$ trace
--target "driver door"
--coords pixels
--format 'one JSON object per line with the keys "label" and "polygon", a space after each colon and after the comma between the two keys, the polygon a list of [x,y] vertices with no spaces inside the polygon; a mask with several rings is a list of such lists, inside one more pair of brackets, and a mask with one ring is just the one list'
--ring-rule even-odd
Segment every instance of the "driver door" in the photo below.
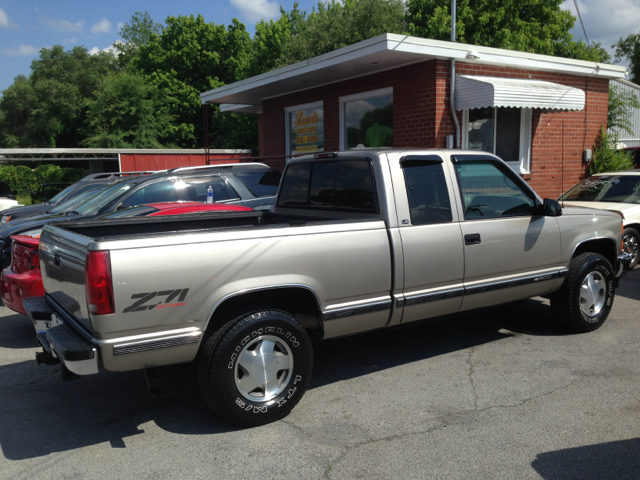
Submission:
{"label": "driver door", "polygon": [[461,210],[464,218],[460,222],[464,247],[465,270],[464,279],[465,292],[461,311],[489,306],[527,298],[548,292],[554,285],[559,273],[561,242],[557,219],[536,214],[536,207],[539,202],[527,184],[505,164],[492,157],[479,155],[457,155],[451,159],[459,187]]}

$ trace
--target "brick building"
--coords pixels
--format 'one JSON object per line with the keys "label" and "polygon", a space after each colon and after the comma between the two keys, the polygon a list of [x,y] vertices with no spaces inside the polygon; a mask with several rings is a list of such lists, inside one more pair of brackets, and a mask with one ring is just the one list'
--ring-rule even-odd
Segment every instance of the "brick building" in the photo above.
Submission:
{"label": "brick building", "polygon": [[[258,114],[260,155],[266,162],[282,169],[286,156],[308,152],[366,148],[446,148],[448,135],[453,145],[456,131],[452,110],[456,112],[459,128],[458,141],[461,148],[488,151],[500,156],[544,197],[555,197],[587,173],[582,151],[591,149],[602,124],[606,129],[609,79],[624,78],[625,68],[612,65],[390,34],[385,34],[324,55],[200,94],[202,103],[217,103],[223,111]],[[455,66],[453,103],[450,99],[452,62]]]}

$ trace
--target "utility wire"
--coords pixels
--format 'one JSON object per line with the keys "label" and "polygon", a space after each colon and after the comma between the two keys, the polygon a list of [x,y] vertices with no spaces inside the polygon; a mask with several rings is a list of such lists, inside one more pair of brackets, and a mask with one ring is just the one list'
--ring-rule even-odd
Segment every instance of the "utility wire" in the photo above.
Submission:
{"label": "utility wire", "polygon": [[574,2],[579,20],[582,27],[583,32],[587,41],[587,46],[591,45],[590,44],[581,16],[579,9],[577,0],[574,0]]}

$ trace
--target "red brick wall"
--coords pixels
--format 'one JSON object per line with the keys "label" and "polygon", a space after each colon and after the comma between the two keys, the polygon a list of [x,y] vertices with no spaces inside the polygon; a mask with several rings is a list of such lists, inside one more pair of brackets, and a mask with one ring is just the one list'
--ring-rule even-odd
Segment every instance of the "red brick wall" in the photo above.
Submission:
{"label": "red brick wall", "polygon": [[[561,193],[581,180],[588,172],[587,166],[582,162],[582,153],[584,149],[592,149],[602,124],[606,127],[607,120],[609,80],[554,73],[477,65],[465,63],[456,63],[456,74],[462,74],[542,80],[561,84],[586,91],[585,108],[581,111],[546,111],[538,109],[533,109],[532,130],[532,153],[530,174],[524,177],[542,197],[555,198]],[[444,146],[444,135],[453,133],[453,123],[449,114],[445,112],[441,119],[443,133],[438,136],[438,142]],[[449,61],[439,61],[438,70],[438,81],[443,80],[448,88],[449,68]]]}
{"label": "red brick wall", "polygon": [[[433,60],[266,100],[263,105],[263,113],[259,115],[259,147],[261,157],[280,156],[280,158],[262,160],[280,169],[284,167],[285,141],[285,121],[284,108],[323,100],[324,106],[325,151],[339,150],[339,97],[389,87],[394,88],[394,148],[444,148],[446,136],[455,134],[449,110],[449,89],[450,61]],[[608,80],[561,74],[471,64],[458,62],[455,73],[516,78],[545,80],[582,89],[587,93],[585,110],[575,112],[559,111],[545,112],[535,108],[533,115],[531,174],[525,177],[541,196],[554,198],[565,189],[578,182],[586,174],[586,166],[582,164],[582,149],[592,148],[601,124],[607,125]],[[564,182],[562,178],[563,127],[564,131]],[[458,119],[462,123],[462,112],[458,112]]]}

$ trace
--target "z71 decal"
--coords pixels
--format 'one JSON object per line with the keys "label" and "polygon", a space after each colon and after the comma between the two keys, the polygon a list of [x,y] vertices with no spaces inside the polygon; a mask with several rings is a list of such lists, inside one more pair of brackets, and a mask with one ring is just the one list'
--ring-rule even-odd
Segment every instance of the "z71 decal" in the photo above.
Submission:
{"label": "z71 decal", "polygon": [[[127,307],[123,310],[123,313],[136,312],[173,307],[185,306],[186,304],[185,300],[189,290],[190,289],[186,288],[184,289],[168,290],[156,292],[132,294],[131,299],[139,299],[131,305]],[[159,297],[167,297],[164,301]],[[146,304],[151,301],[154,301],[150,305]]]}

